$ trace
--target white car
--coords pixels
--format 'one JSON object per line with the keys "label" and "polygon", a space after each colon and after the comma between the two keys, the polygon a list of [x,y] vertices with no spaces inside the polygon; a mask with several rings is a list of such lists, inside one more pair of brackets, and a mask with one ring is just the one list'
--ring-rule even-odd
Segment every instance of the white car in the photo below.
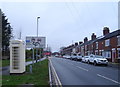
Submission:
{"label": "white car", "polygon": [[79,54],[77,54],[77,60],[80,61],[81,61],[83,56],[82,56]]}
{"label": "white car", "polygon": [[81,58],[83,59],[80,61],[87,63],[89,58],[89,56],[85,56]]}
{"label": "white car", "polygon": [[88,61],[88,63],[93,63],[94,65],[101,64],[108,65],[108,60],[102,56],[94,55],[90,55]]}

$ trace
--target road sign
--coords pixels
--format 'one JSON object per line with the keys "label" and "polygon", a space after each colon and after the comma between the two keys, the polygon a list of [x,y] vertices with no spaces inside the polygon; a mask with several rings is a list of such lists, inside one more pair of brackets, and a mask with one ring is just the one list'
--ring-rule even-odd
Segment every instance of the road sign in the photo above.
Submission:
{"label": "road sign", "polygon": [[44,37],[36,37],[32,36],[34,37],[30,36],[27,36],[26,39],[26,48],[33,48],[33,46],[36,48],[45,48],[46,44],[46,38]]}

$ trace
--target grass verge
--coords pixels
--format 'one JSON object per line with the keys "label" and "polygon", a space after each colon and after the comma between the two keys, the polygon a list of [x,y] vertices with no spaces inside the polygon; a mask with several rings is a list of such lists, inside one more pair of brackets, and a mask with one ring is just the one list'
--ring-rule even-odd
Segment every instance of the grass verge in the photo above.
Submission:
{"label": "grass verge", "polygon": [[26,62],[31,61],[33,60],[31,59],[26,59]]}
{"label": "grass verge", "polygon": [[[10,60],[6,59],[1,61],[0,62],[2,62],[2,64],[0,64],[0,68],[1,67],[9,66],[10,64]],[[28,61],[32,61],[32,59],[26,59],[26,63]]]}
{"label": "grass verge", "polygon": [[29,64],[26,68],[26,73],[21,75],[3,75],[2,78],[2,87],[9,87],[7,86],[15,87],[19,87],[19,85],[29,84],[33,84],[34,86],[35,87],[40,87],[44,85],[45,86],[49,87],[49,82],[48,84],[49,80],[49,78],[48,74],[49,76],[48,71],[48,60],[47,59],[45,60],[34,64],[33,69],[33,73],[30,73],[29,70],[29,66],[30,66]]}

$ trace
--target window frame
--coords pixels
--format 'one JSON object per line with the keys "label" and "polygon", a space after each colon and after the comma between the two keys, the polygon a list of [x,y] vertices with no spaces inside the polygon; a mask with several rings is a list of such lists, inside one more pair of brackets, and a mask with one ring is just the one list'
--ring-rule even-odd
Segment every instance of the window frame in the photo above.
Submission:
{"label": "window frame", "polygon": [[120,50],[119,48],[117,54],[118,52],[118,59],[120,59]]}
{"label": "window frame", "polygon": [[111,51],[105,51],[104,53],[104,57],[107,58],[111,58],[112,54],[111,56]]}
{"label": "window frame", "polygon": [[117,37],[117,46],[120,46],[120,35],[118,36]]}
{"label": "window frame", "polygon": [[98,42],[96,42],[96,49],[98,49]]}
{"label": "window frame", "polygon": [[105,44],[106,48],[108,46],[110,46],[110,39],[106,39],[108,40],[105,40]]}

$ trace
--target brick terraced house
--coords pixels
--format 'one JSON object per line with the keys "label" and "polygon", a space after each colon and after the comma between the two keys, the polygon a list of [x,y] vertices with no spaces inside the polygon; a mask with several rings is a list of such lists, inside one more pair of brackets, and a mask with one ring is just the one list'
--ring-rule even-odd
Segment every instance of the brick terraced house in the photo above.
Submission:
{"label": "brick terraced house", "polygon": [[[91,36],[91,40],[88,40],[86,36],[84,39],[84,42],[83,43],[81,42],[80,41],[78,45],[72,45],[72,47],[67,47],[61,51],[64,51],[62,52],[66,54],[68,51],[70,55],[70,51],[71,53],[73,48],[74,49],[76,50],[76,53],[79,53],[84,56],[92,54],[96,55],[100,55],[105,57],[111,62],[120,62],[120,29],[112,32],[111,33],[108,27],[104,27],[103,31],[103,35],[98,37],[93,33]],[[67,52],[65,51],[66,49],[67,51]]]}

